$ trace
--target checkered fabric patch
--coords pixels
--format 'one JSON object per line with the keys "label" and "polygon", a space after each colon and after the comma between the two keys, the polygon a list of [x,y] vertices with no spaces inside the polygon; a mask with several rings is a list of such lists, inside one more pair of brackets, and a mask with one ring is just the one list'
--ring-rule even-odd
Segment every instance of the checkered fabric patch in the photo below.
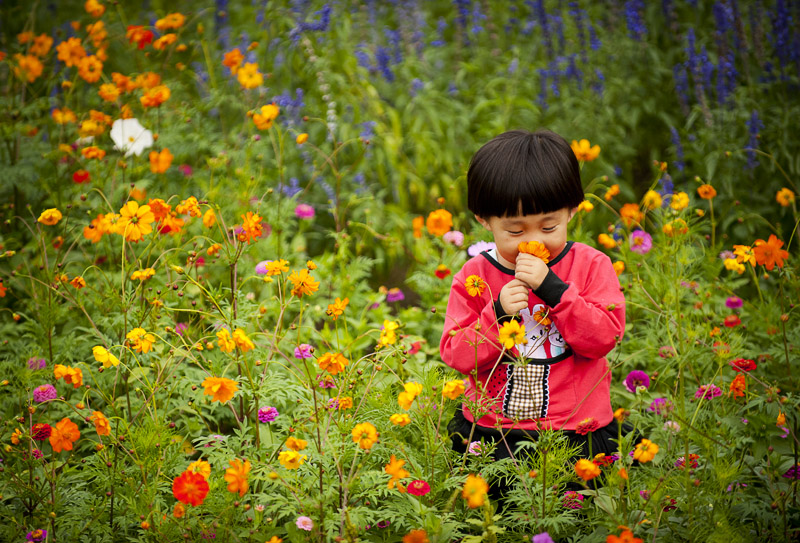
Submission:
{"label": "checkered fabric patch", "polygon": [[536,419],[545,417],[547,413],[549,365],[538,365],[533,364],[525,366],[513,365],[508,365],[507,372],[507,386],[503,404],[503,412],[506,417],[513,419]]}

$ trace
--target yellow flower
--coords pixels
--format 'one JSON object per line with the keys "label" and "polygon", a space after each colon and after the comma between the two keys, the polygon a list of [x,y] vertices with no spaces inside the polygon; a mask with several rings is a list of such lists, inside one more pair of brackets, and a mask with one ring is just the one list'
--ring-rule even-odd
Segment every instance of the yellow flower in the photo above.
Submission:
{"label": "yellow flower", "polygon": [[612,266],[617,276],[621,275],[625,270],[625,263],[622,261],[615,261]]}
{"label": "yellow flower", "polygon": [[620,193],[620,188],[618,184],[613,184],[606,192],[604,196],[604,200],[608,201],[612,200],[614,197]]}
{"label": "yellow flower", "polygon": [[486,282],[482,278],[477,275],[469,275],[465,281],[465,287],[468,294],[473,297],[482,295],[487,286]]}
{"label": "yellow flower", "polygon": [[84,158],[91,159],[103,159],[106,153],[105,150],[101,149],[96,146],[89,146],[81,149],[81,153]]}
{"label": "yellow flower", "polygon": [[784,187],[777,192],[776,196],[776,200],[780,205],[784,207],[788,207],[795,202],[795,196],[794,192],[789,189]]}
{"label": "yellow flower", "polygon": [[699,186],[697,190],[698,195],[703,199],[710,200],[714,198],[717,194],[717,193],[713,186],[709,184],[704,184]]}
{"label": "yellow flower", "polygon": [[308,270],[312,271],[316,269],[317,269],[317,265],[312,260],[308,260],[306,263],[306,266]]}
{"label": "yellow flower", "polygon": [[423,388],[421,384],[414,382],[404,383],[404,391],[398,395],[398,403],[400,407],[406,410],[410,409],[411,406],[416,397],[422,392]]}
{"label": "yellow flower", "polygon": [[742,263],[748,263],[755,268],[756,262],[755,254],[751,246],[741,245],[734,245],[733,247],[737,262]]}
{"label": "yellow flower", "polygon": [[485,480],[479,475],[475,475],[469,474],[462,491],[462,497],[467,500],[468,507],[472,509],[483,506],[487,497],[489,487]]}
{"label": "yellow flower", "polygon": [[392,414],[389,419],[393,425],[403,427],[407,425],[411,422],[409,415],[405,414]]}
{"label": "yellow flower", "polygon": [[146,332],[143,328],[136,327],[127,333],[126,337],[131,343],[132,348],[140,353],[146,353],[150,351],[155,340],[155,336],[151,333]]}
{"label": "yellow flower", "polygon": [[51,226],[56,224],[62,219],[62,215],[60,211],[56,208],[52,208],[46,210],[42,212],[37,220],[41,223],[45,225]]}
{"label": "yellow flower", "polygon": [[161,31],[180,28],[184,24],[186,17],[182,14],[177,12],[175,13],[171,13],[167,15],[163,18],[157,20],[154,26]]}
{"label": "yellow flower", "polygon": [[331,317],[333,321],[337,320],[338,316],[341,316],[349,302],[349,298],[345,298],[342,300],[337,296],[333,304],[329,304],[326,311],[327,315]]}
{"label": "yellow flower", "polygon": [[212,209],[208,209],[203,215],[202,220],[204,227],[209,228],[213,226],[216,222],[216,218],[215,213]]}
{"label": "yellow flower", "polygon": [[173,33],[168,33],[155,40],[152,44],[153,48],[157,50],[164,50],[170,45],[177,41],[177,34]]}
{"label": "yellow flower", "polygon": [[585,139],[581,139],[580,141],[572,140],[571,147],[578,160],[588,162],[595,160],[599,156],[601,149],[599,145],[591,146],[589,140]]}
{"label": "yellow flower", "polygon": [[361,449],[368,450],[378,441],[378,436],[377,429],[369,422],[356,424],[351,433],[353,442],[358,444]]}
{"label": "yellow flower", "polygon": [[137,280],[144,281],[154,276],[155,272],[154,268],[147,268],[143,269],[137,270],[132,273],[131,278],[133,280]]}
{"label": "yellow flower", "polygon": [[670,207],[675,210],[679,211],[685,209],[689,204],[689,195],[685,192],[678,192],[673,194],[670,203]]}
{"label": "yellow flower", "polygon": [[598,237],[598,243],[602,246],[607,249],[613,249],[617,244],[614,238],[605,233],[601,233]]}
{"label": "yellow flower", "polygon": [[290,436],[285,442],[285,446],[289,449],[298,452],[306,448],[308,444],[306,440],[295,438],[294,436]]}
{"label": "yellow flower", "polygon": [[236,342],[232,338],[229,331],[223,328],[218,331],[216,335],[218,339],[218,344],[222,352],[232,352],[236,347]]}
{"label": "yellow flower", "polygon": [[643,197],[642,202],[642,206],[647,209],[652,210],[660,208],[662,206],[663,202],[662,196],[657,192],[653,190],[648,190]]}
{"label": "yellow flower", "polygon": [[291,450],[280,452],[278,457],[280,464],[284,466],[287,469],[297,469],[304,463],[308,456],[299,454],[297,451]]}
{"label": "yellow flower", "polygon": [[283,259],[278,260],[269,262],[266,266],[268,276],[278,275],[283,272],[287,272],[289,270],[288,263],[289,262]]}
{"label": "yellow flower", "polygon": [[206,378],[202,383],[204,390],[204,395],[208,396],[212,396],[212,402],[217,401],[224,404],[225,403],[232,399],[238,389],[238,385],[236,381],[222,377],[215,377],[211,376]]}
{"label": "yellow flower", "polygon": [[441,236],[450,230],[453,225],[451,213],[444,209],[439,209],[431,212],[428,216],[426,222],[426,228],[431,235],[437,236]]}
{"label": "yellow flower", "polygon": [[585,481],[587,481],[595,478],[601,474],[601,470],[595,463],[590,460],[584,459],[579,459],[574,467],[575,471],[579,477]]}
{"label": "yellow flower", "polygon": [[465,390],[465,386],[463,380],[459,379],[460,380],[453,380],[446,382],[442,390],[442,395],[452,400],[454,400],[460,396]]}
{"label": "yellow flower", "polygon": [[303,269],[299,271],[293,271],[288,278],[293,285],[291,290],[291,294],[300,297],[312,294],[318,290],[319,286],[319,282],[314,280],[313,276],[309,274],[307,269]]}
{"label": "yellow flower", "polygon": [[51,114],[54,121],[57,124],[63,125],[64,124],[77,122],[77,118],[74,112],[69,109],[65,107],[61,109],[55,107]]}
{"label": "yellow flower", "polygon": [[188,466],[187,470],[193,473],[201,474],[206,480],[210,476],[211,470],[210,463],[202,459],[199,459]]}
{"label": "yellow flower", "polygon": [[160,106],[171,97],[171,91],[166,85],[156,85],[149,89],[140,97],[140,101],[143,107],[147,108]]}
{"label": "yellow flower", "polygon": [[353,401],[352,397],[347,396],[343,396],[338,398],[338,409],[340,410],[349,409],[353,407]]}
{"label": "yellow flower", "polygon": [[584,200],[578,205],[577,210],[579,212],[581,211],[590,212],[594,209],[594,205],[590,202],[588,200]]}
{"label": "yellow flower", "polygon": [[249,488],[248,475],[251,469],[251,465],[249,461],[245,459],[244,463],[237,459],[229,461],[231,467],[225,470],[224,480],[228,483],[227,488],[231,493],[238,493],[242,498]]}
{"label": "yellow flower", "polygon": [[94,357],[96,361],[102,363],[104,368],[108,368],[111,366],[118,366],[120,363],[119,359],[114,355],[108,351],[105,347],[101,346],[96,346],[92,349]]}
{"label": "yellow flower", "polygon": [[746,271],[746,267],[735,258],[729,258],[724,260],[724,266],[727,270],[732,271],[736,271],[740,275]]}
{"label": "yellow flower", "polygon": [[254,123],[259,130],[267,130],[272,127],[272,122],[276,119],[280,111],[278,106],[273,103],[260,107],[260,113],[253,114],[253,119]]}
{"label": "yellow flower", "polygon": [[105,11],[105,6],[96,0],[86,0],[84,7],[86,12],[93,17],[98,18],[102,16]]}
{"label": "yellow flower", "polygon": [[120,210],[120,218],[117,224],[118,232],[125,237],[126,241],[135,242],[142,240],[144,236],[152,231],[152,224],[155,220],[155,216],[148,205],[141,206],[135,201],[128,201]]}
{"label": "yellow flower", "polygon": [[304,144],[308,139],[308,134],[306,133],[300,133],[296,138],[296,142],[299,146],[300,145]]}
{"label": "yellow flower", "polygon": [[380,335],[380,339],[379,341],[380,345],[390,345],[396,343],[397,340],[396,331],[400,325],[394,321],[384,320],[382,329]]}
{"label": "yellow flower", "polygon": [[237,70],[237,78],[241,85],[246,89],[253,89],[263,84],[263,75],[258,70],[258,65],[255,63],[247,63]]}
{"label": "yellow flower", "polygon": [[336,375],[341,372],[342,372],[349,362],[341,353],[335,353],[327,352],[318,358],[318,362],[319,366],[322,370],[327,371],[332,375]]}
{"label": "yellow flower", "polygon": [[626,418],[630,415],[630,412],[624,408],[618,408],[614,411],[613,415],[614,419],[618,421],[620,423],[624,422]]}
{"label": "yellow flower", "polygon": [[179,204],[175,208],[178,214],[187,214],[193,217],[200,217],[201,215],[198,201],[196,197],[192,196],[184,200]]}
{"label": "yellow flower", "polygon": [[642,439],[641,442],[636,445],[634,453],[634,459],[642,463],[650,462],[655,456],[659,450],[659,446],[647,439]]}
{"label": "yellow flower", "polygon": [[255,348],[254,344],[246,334],[244,330],[238,328],[232,333],[232,338],[234,342],[244,354]]}
{"label": "yellow flower", "polygon": [[668,223],[663,225],[662,230],[668,237],[672,237],[677,234],[686,234],[688,231],[688,224],[682,219],[678,218]]}
{"label": "yellow flower", "polygon": [[117,100],[121,93],[119,89],[115,84],[111,83],[106,83],[101,85],[98,91],[98,95],[105,101],[109,102],[113,102]]}
{"label": "yellow flower", "polygon": [[516,320],[512,319],[504,323],[503,324],[499,331],[498,338],[499,342],[506,349],[512,349],[515,344],[523,344],[527,343],[527,339],[525,335],[525,327]]}

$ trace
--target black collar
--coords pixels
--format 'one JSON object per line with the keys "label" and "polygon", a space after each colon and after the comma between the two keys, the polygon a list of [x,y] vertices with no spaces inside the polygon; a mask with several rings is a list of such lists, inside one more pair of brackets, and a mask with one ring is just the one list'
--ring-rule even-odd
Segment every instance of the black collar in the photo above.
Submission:
{"label": "black collar", "polygon": [[[489,263],[502,272],[509,275],[515,275],[515,271],[502,265],[493,257],[489,253],[489,251],[485,251],[480,254],[489,261]],[[569,251],[574,243],[573,241],[568,241],[560,254],[555,258],[548,262],[547,266],[551,267],[560,261]]]}

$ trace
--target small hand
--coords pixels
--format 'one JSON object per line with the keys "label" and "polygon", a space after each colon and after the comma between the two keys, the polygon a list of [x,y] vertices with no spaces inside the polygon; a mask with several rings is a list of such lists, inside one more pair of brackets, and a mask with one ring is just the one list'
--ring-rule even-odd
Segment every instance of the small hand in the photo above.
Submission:
{"label": "small hand", "polygon": [[521,281],[527,285],[530,289],[537,289],[541,284],[545,278],[549,270],[546,264],[539,258],[529,254],[521,253],[517,256],[515,268],[515,275],[516,279]]}
{"label": "small hand", "polygon": [[528,306],[530,290],[526,284],[517,279],[513,279],[502,288],[499,296],[499,300],[506,313],[510,315],[514,315]]}

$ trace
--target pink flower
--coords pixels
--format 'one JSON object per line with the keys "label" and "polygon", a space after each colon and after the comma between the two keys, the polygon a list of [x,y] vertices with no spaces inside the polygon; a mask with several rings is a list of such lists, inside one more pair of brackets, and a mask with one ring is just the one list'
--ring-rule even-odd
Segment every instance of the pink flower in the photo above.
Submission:
{"label": "pink flower", "polygon": [[456,230],[452,230],[447,232],[443,236],[443,240],[448,243],[450,243],[458,247],[462,247],[464,240],[464,234],[461,232]]}
{"label": "pink flower", "polygon": [[50,384],[46,384],[38,387],[33,391],[33,398],[37,403],[41,403],[47,401],[56,399],[58,396],[57,392],[54,386]]}
{"label": "pink flower", "polygon": [[582,509],[582,501],[584,500],[584,496],[575,491],[566,491],[563,496],[562,501],[564,507],[571,509]]}
{"label": "pink flower", "polygon": [[300,203],[296,206],[295,211],[295,217],[302,219],[312,219],[315,215],[315,211],[313,207],[307,204]]}
{"label": "pink flower", "polygon": [[306,516],[299,516],[296,521],[296,526],[301,529],[307,531],[312,531],[314,524],[312,519]]}
{"label": "pink flower", "polygon": [[482,454],[481,443],[478,441],[474,441],[469,444],[468,451],[470,454],[478,456]]}
{"label": "pink flower", "polygon": [[430,491],[430,487],[428,483],[424,481],[420,480],[415,480],[409,484],[407,489],[409,494],[416,496],[421,496],[426,494]]}
{"label": "pink flower", "polygon": [[192,175],[193,171],[192,167],[190,165],[186,164],[182,164],[178,168],[185,177],[188,177]]}
{"label": "pink flower", "polygon": [[702,398],[711,399],[722,395],[722,392],[720,388],[713,384],[706,384],[699,387],[695,394],[695,398]]}
{"label": "pink flower", "polygon": [[313,357],[312,350],[312,346],[308,344],[300,344],[295,348],[294,353],[295,358],[302,359],[307,359]]}
{"label": "pink flower", "polygon": [[735,296],[726,298],[725,306],[731,309],[736,309],[742,307],[743,303],[742,299]]}

